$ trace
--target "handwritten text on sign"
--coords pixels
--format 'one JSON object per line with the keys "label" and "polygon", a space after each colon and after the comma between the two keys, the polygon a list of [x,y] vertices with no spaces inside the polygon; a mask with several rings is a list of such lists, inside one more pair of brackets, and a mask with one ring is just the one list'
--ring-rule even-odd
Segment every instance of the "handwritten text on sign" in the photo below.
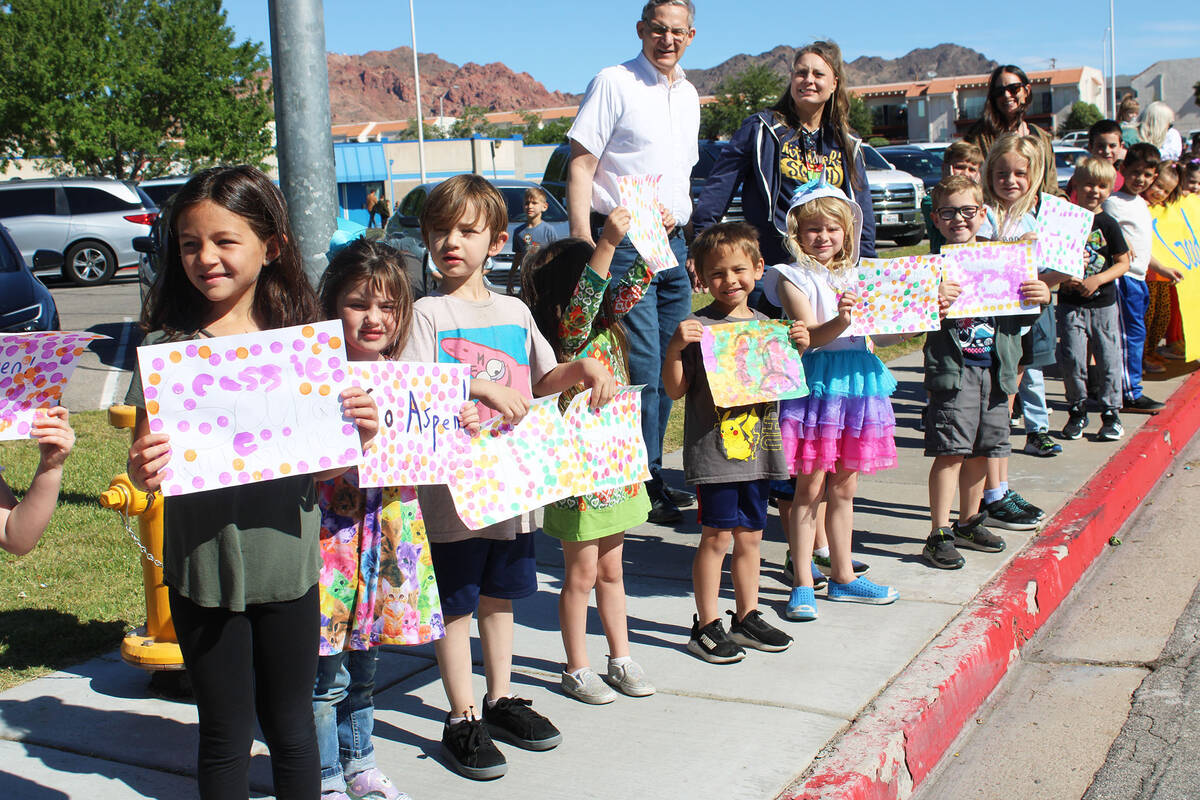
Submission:
{"label": "handwritten text on sign", "polygon": [[461,430],[458,417],[460,408],[468,399],[471,366],[463,364],[430,364],[380,361],[351,363],[350,378],[363,389],[369,391],[377,403],[380,419],[379,433],[368,445],[359,469],[359,484],[363,487],[408,486],[448,483],[454,460],[464,454],[468,443],[467,433]]}
{"label": "handwritten text on sign", "polygon": [[0,440],[29,438],[37,409],[49,408],[61,403],[62,393],[88,343],[105,337],[93,334],[68,332],[43,332],[24,334],[0,335]]}
{"label": "handwritten text on sign", "polygon": [[356,464],[362,456],[356,427],[343,418],[339,393],[349,384],[340,320],[256,333],[145,346],[137,349],[150,430],[170,435],[172,459],[164,471],[163,493],[176,495]]}

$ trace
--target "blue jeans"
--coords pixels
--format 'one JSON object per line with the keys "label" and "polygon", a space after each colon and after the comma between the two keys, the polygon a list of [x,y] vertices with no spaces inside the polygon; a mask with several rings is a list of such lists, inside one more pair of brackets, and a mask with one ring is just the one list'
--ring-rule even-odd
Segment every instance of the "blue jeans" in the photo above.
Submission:
{"label": "blue jeans", "polygon": [[1049,432],[1049,420],[1047,404],[1045,398],[1045,389],[1043,373],[1042,369],[1037,367],[1026,367],[1019,385],[1018,393],[1021,400],[1026,433]]}
{"label": "blue jeans", "polygon": [[[622,320],[629,345],[630,380],[632,384],[645,384],[642,401],[642,430],[646,445],[651,477],[647,484],[653,498],[662,491],[662,443],[673,402],[662,389],[662,365],[667,346],[678,326],[691,311],[691,282],[685,267],[687,248],[683,236],[673,236],[668,240],[680,265],[656,275],[641,300]],[[611,268],[613,281],[620,279],[633,264],[638,253],[627,237],[616,249]]]}
{"label": "blue jeans", "polygon": [[321,791],[346,791],[345,777],[375,766],[375,757],[371,738],[373,729],[373,693],[378,655],[378,648],[366,650],[344,650],[338,654],[320,657],[313,694],[313,708],[321,766]]}
{"label": "blue jeans", "polygon": [[1122,373],[1122,392],[1125,403],[1142,397],[1141,377],[1146,334],[1145,315],[1149,300],[1149,291],[1144,280],[1123,276],[1117,280],[1122,341],[1124,348],[1124,363]]}

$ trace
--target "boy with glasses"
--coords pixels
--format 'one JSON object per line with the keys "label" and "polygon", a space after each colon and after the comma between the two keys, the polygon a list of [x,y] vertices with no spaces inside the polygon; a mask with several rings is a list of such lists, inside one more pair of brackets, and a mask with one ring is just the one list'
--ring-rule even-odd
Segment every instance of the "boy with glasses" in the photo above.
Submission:
{"label": "boy with glasses", "polygon": [[[958,140],[950,145],[943,153],[942,174],[943,179],[956,175],[962,175],[978,183],[980,182],[980,170],[984,161],[983,153],[977,145],[963,140]],[[933,220],[933,205],[932,194],[927,194],[922,202],[922,211],[930,244],[930,253],[938,254],[945,240]]]}
{"label": "boy with glasses", "polygon": [[1120,319],[1117,307],[1117,280],[1130,269],[1129,249],[1118,222],[1103,210],[1104,201],[1110,196],[1117,173],[1109,161],[1100,157],[1089,157],[1077,166],[1074,175],[1076,203],[1095,214],[1092,229],[1087,241],[1083,280],[1068,280],[1060,285],[1056,312],[1059,337],[1059,357],[1069,409],[1069,418],[1061,434],[1068,440],[1080,439],[1087,424],[1086,401],[1089,350],[1096,360],[1095,375],[1102,412],[1098,441],[1118,441],[1124,433],[1118,413],[1121,403],[1122,347],[1118,332]]}
{"label": "boy with glasses", "polygon": [[[928,481],[932,529],[921,554],[928,563],[939,569],[960,569],[965,563],[957,548],[962,547],[993,553],[1005,550],[1004,540],[984,527],[989,512],[981,510],[989,458],[1007,458],[1010,452],[1007,397],[1017,390],[1017,366],[1021,353],[1021,326],[1031,324],[1039,312],[1026,315],[943,319],[940,330],[927,334],[925,345],[925,387],[930,397],[925,416],[925,454],[934,458]],[[932,190],[934,223],[948,244],[975,244],[977,234],[986,217],[981,186],[963,174],[946,178]],[[1048,304],[1051,295],[1044,281],[1034,280],[1022,283],[1021,296],[1028,303]],[[946,283],[943,301],[943,314],[952,304],[958,288]],[[950,515],[956,489],[959,495],[959,519],[951,524]]]}

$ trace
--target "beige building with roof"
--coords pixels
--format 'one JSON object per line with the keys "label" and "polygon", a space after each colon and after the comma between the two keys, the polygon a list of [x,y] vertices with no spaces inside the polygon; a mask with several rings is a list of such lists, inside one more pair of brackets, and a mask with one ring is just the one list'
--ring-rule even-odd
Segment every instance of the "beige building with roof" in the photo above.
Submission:
{"label": "beige building with roof", "polygon": [[[873,134],[898,143],[905,142],[948,141],[963,136],[981,116],[985,104],[989,73],[977,75],[933,78],[929,80],[854,87],[849,91],[862,98],[873,113],[875,122]],[[1106,111],[1105,81],[1099,70],[1087,66],[1026,72],[1033,86],[1033,95],[1026,120],[1054,132],[1065,122],[1074,103],[1081,100],[1096,105],[1102,112]]]}

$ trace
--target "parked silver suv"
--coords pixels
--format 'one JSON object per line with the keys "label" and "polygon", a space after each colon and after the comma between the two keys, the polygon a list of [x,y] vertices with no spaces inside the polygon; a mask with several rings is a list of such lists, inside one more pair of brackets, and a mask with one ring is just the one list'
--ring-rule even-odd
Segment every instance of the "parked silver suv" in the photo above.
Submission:
{"label": "parked silver suv", "polygon": [[152,199],[134,185],[108,178],[63,178],[59,179],[14,179],[0,183],[0,219],[8,229],[26,261],[32,264],[34,252],[43,248],[63,253],[62,275],[78,285],[98,285],[108,282],[119,268],[138,266],[138,254],[132,247],[132,238],[148,234],[158,212]]}

